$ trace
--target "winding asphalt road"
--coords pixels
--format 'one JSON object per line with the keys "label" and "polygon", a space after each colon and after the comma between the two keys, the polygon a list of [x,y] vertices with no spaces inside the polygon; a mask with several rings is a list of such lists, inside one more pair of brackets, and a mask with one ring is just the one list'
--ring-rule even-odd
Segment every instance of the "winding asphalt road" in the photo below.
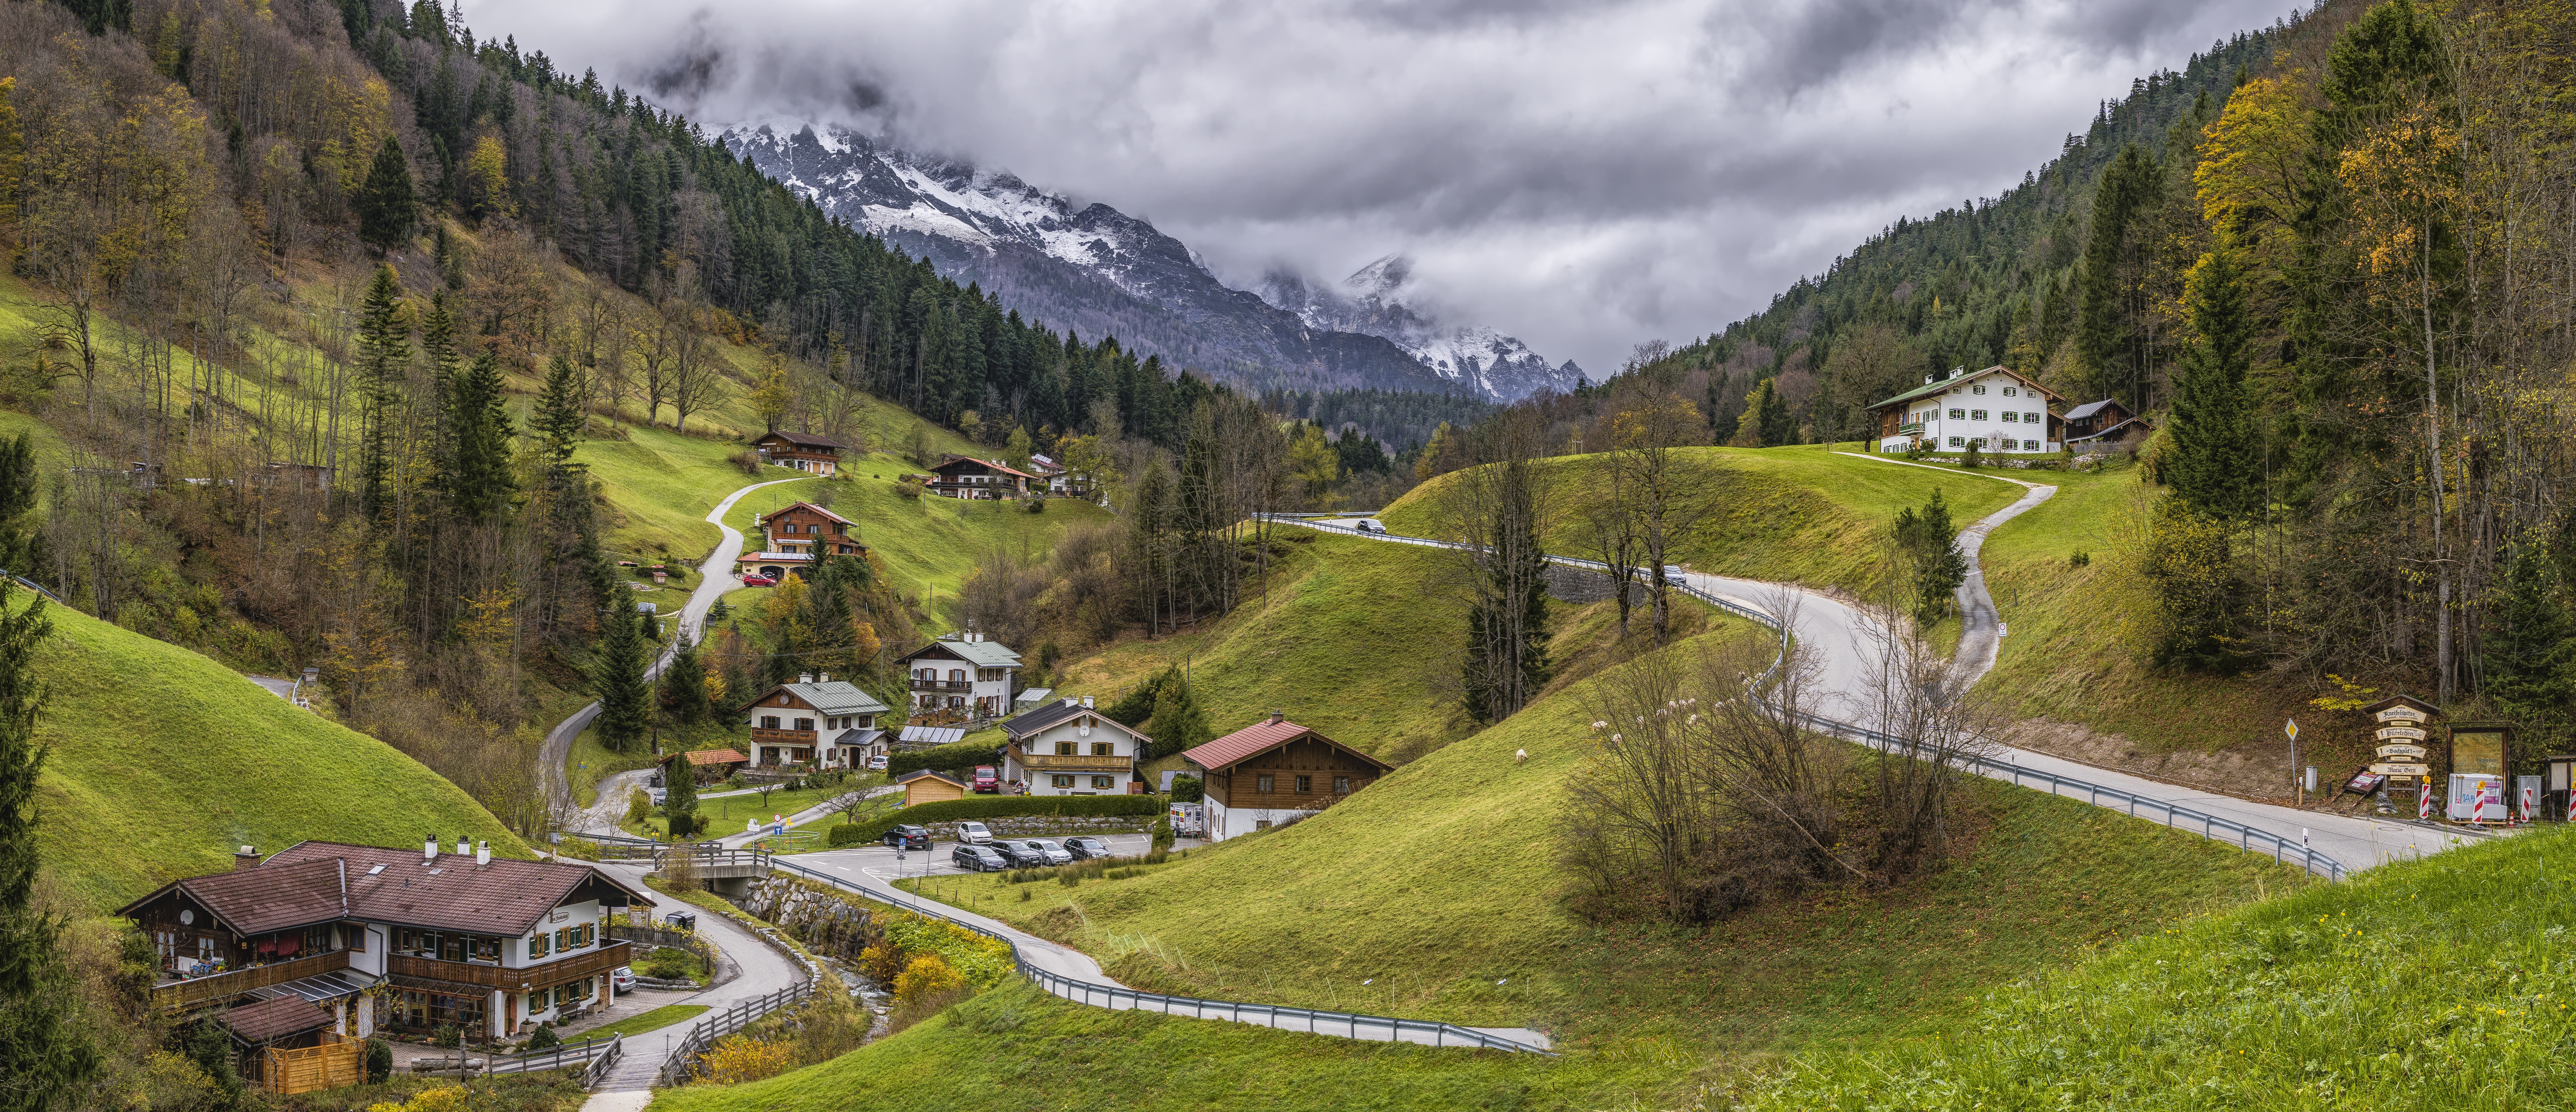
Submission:
{"label": "winding asphalt road", "polygon": [[[702,634],[704,618],[718,598],[740,585],[731,572],[745,540],[740,532],[724,524],[723,518],[742,497],[762,487],[797,481],[805,476],[747,485],[727,496],[703,519],[719,527],[721,539],[700,568],[698,584],[683,607],[677,634],[652,663],[647,675],[657,678],[684,639],[693,644]],[[578,808],[564,775],[572,741],[597,717],[601,706],[594,700],[560,723],[547,736],[539,754],[540,773],[551,797],[564,809]],[[573,824],[579,829],[590,829],[593,824],[586,820]],[[601,792],[602,801],[612,798],[608,792]]]}
{"label": "winding asphalt road", "polygon": [[[1996,745],[1989,756],[2018,766],[2211,815],[2312,847],[2352,870],[2421,856],[2486,837],[2413,824],[2284,807],[2157,781],[2025,749]],[[1871,726],[1871,680],[1882,654],[1880,624],[1850,603],[1795,585],[1694,573],[1686,577],[1694,588],[1787,620],[1798,643],[1813,651],[1817,672],[1808,689],[1817,715],[1843,722]],[[1959,539],[1971,567],[1958,595],[1965,619],[1961,644],[1945,682],[1954,692],[1969,689],[1995,665],[2005,636],[1977,559],[1983,540],[1995,527],[2047,501],[2057,488],[2002,478],[1933,468],[1951,474],[2013,483],[2029,491],[2024,497],[1966,527]],[[1282,517],[1276,523],[1308,526],[1393,543],[1456,547],[1446,542],[1355,531],[1344,525]],[[1877,457],[1855,456],[1894,466],[1925,466]],[[2087,794],[2070,786],[2056,793],[2082,800]],[[2024,783],[2038,790],[2055,790],[2044,784]],[[2152,820],[2152,810],[2137,813]]]}

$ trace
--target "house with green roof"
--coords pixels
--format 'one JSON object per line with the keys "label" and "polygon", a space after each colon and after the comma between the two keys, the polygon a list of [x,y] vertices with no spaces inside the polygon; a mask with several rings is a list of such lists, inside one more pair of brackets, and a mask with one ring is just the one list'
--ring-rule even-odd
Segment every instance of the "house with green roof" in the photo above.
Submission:
{"label": "house with green roof", "polygon": [[888,746],[876,719],[891,709],[853,683],[832,679],[828,673],[801,674],[795,683],[778,685],[751,702],[746,712],[752,735],[749,755],[751,767],[826,768],[862,768],[869,757],[886,753]]}
{"label": "house with green roof", "polygon": [[1936,451],[1964,451],[1972,444],[1987,454],[2018,455],[2060,452],[2064,439],[2064,419],[2050,407],[2061,397],[2027,377],[2000,365],[1977,372],[1955,367],[1945,376],[1928,376],[1922,385],[1868,407],[1876,422],[1877,452],[1900,453],[1921,445]]}
{"label": "house with green roof", "polygon": [[963,633],[945,635],[897,658],[908,673],[913,715],[926,715],[946,711],[958,717],[977,719],[997,718],[1011,713],[1019,690],[1018,672],[1022,665],[1018,653],[972,630]]}

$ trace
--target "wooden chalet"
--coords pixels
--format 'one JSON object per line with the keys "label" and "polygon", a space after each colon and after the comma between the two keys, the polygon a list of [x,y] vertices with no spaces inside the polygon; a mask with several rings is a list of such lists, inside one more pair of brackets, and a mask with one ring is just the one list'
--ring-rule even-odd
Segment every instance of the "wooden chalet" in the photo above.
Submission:
{"label": "wooden chalet", "polygon": [[1023,497],[1031,493],[1033,487],[1042,492],[1045,488],[1044,480],[1001,463],[951,454],[933,466],[926,485],[933,493],[963,499],[990,499]]}
{"label": "wooden chalet", "polygon": [[1020,655],[972,630],[945,635],[896,658],[894,662],[908,673],[913,702],[909,713],[925,715],[944,710],[979,719],[1011,714],[1019,690]]}
{"label": "wooden chalet", "polygon": [[2117,399],[2104,399],[2076,407],[2066,412],[2065,421],[2068,447],[2079,453],[2136,449],[2153,430],[2153,423],[2142,419]]}
{"label": "wooden chalet", "polygon": [[231,1034],[246,1076],[272,1091],[300,1091],[340,1077],[366,1037],[387,1028],[423,1033],[454,1025],[476,1042],[493,1041],[603,1005],[611,998],[608,972],[630,961],[630,944],[606,936],[611,913],[650,899],[588,864],[494,858],[486,846],[458,841],[452,855],[431,838],[416,850],[305,841],[264,859],[242,846],[232,871],[172,881],[118,910],[150,939],[159,965],[153,1001],[175,1010],[207,1012]]}
{"label": "wooden chalet", "polygon": [[825,476],[836,475],[840,455],[847,447],[831,438],[780,430],[770,432],[752,441],[752,445],[765,462]]}
{"label": "wooden chalet", "polygon": [[777,686],[753,701],[746,712],[752,732],[750,767],[795,767],[850,768],[863,766],[868,757],[885,752],[886,742],[876,719],[890,709],[853,683],[831,680],[828,673],[800,675],[799,682]]}
{"label": "wooden chalet", "polygon": [[1090,697],[1066,697],[1018,715],[1005,724],[1002,779],[1023,784],[1030,795],[1144,794],[1146,785],[1136,772],[1138,762],[1149,758],[1150,738],[1097,712]]}
{"label": "wooden chalet", "polygon": [[756,518],[754,526],[762,532],[758,550],[746,552],[737,557],[737,574],[760,573],[775,579],[790,573],[802,574],[804,569],[829,556],[862,556],[868,549],[859,539],[858,523],[819,506],[801,500]]}
{"label": "wooden chalet", "polygon": [[1956,367],[1945,376],[1927,376],[1923,384],[1870,405],[1876,451],[1886,453],[1905,452],[1919,447],[1957,453],[1973,446],[1986,453],[2053,453],[2064,444],[2065,420],[2049,408],[2059,397],[2027,376],[1998,365],[1975,372]]}
{"label": "wooden chalet", "polygon": [[1393,768],[1388,764],[1274,713],[1265,720],[1186,751],[1181,756],[1204,780],[1207,836],[1211,842],[1250,833],[1323,809],[1362,789]]}

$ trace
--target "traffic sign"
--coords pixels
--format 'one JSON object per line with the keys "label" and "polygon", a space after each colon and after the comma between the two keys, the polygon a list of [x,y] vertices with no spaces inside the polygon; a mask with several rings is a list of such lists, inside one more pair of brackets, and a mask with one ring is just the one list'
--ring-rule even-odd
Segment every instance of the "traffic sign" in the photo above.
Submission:
{"label": "traffic sign", "polygon": [[2286,719],[2284,731],[2290,740],[2295,742],[2298,736],[2299,726],[2294,719]]}

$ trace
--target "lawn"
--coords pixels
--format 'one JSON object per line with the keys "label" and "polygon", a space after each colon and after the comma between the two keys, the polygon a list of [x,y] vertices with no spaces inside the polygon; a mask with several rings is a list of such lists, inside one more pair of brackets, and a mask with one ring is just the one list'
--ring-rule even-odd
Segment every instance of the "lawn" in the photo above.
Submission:
{"label": "lawn", "polygon": [[105,909],[117,906],[174,877],[228,870],[234,848],[247,843],[268,854],[304,840],[334,840],[373,845],[417,845],[425,834],[488,840],[501,856],[532,857],[525,845],[461,790],[390,746],[293,705],[199,654],[48,604],[56,634],[36,659],[52,698],[37,726],[37,740],[51,749],[37,788],[38,836],[42,856],[73,889]]}
{"label": "lawn", "polygon": [[665,1005],[611,1024],[565,1036],[565,1041],[572,1042],[618,1035],[632,1037],[674,1025],[696,1017],[710,1009],[705,1005],[672,1004]]}
{"label": "lawn", "polygon": [[[710,823],[707,836],[726,836],[744,832],[744,824],[755,818],[765,825],[773,814],[788,816],[831,799],[882,782],[875,774],[855,775],[840,785],[792,790],[781,789],[771,793],[766,804],[758,794],[731,795],[709,798],[702,794],[697,814]],[[636,834],[658,838],[668,834],[668,822],[658,815],[641,824],[623,823],[624,828]],[[717,788],[709,790],[724,791],[733,789]]]}
{"label": "lawn", "polygon": [[[1865,588],[1880,568],[1888,526],[1901,509],[1928,501],[1935,489],[1943,492],[1961,526],[2008,504],[2021,495],[2018,487],[1975,474],[1903,466],[1831,453],[1821,445],[1765,449],[1693,448],[1678,452],[1688,477],[1684,488],[1707,506],[1696,527],[1677,540],[1673,562],[1714,574],[1851,589]],[[1602,455],[1550,459],[1545,466],[1557,480],[1557,510],[1547,536],[1548,550],[1559,555],[1586,556],[1580,505],[1600,495]],[[1439,501],[1454,479],[1445,476],[1414,489],[1378,517],[1399,534],[1440,537],[1449,533]]]}

